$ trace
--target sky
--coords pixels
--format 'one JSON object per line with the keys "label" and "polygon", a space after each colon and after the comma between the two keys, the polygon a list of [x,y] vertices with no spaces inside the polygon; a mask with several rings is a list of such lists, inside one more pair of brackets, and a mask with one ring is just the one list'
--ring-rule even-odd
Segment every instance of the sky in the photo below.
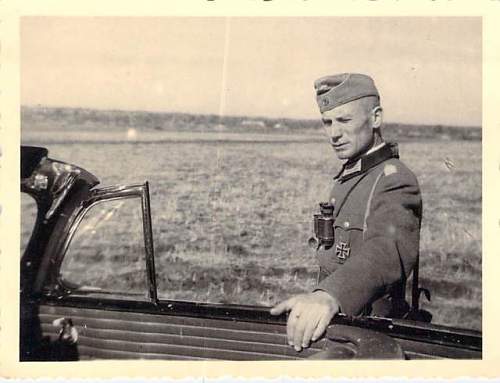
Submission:
{"label": "sky", "polygon": [[366,73],[373,77],[381,95],[385,121],[391,122],[472,126],[481,126],[482,60],[481,18],[437,17],[257,17],[239,18],[165,17],[23,17],[21,21],[21,101],[23,105],[66,106],[71,107],[293,118],[319,118],[313,87],[314,80],[325,75],[346,72]]}

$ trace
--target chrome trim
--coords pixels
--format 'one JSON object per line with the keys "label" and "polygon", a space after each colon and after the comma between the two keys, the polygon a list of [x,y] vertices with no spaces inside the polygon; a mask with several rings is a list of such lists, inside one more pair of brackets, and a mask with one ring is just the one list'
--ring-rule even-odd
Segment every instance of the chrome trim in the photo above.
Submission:
{"label": "chrome trim", "polygon": [[152,225],[150,204],[149,185],[147,181],[146,181],[142,190],[142,202],[143,224],[143,229],[145,245],[147,271],[148,277],[149,293],[151,302],[155,304],[159,303],[157,295],[156,277],[155,270],[154,253],[153,238]]}
{"label": "chrome trim", "polygon": [[[60,275],[60,267],[67,253],[70,244],[83,219],[90,210],[96,205],[103,202],[132,198],[141,198],[141,203],[146,264],[147,268],[147,280],[149,297],[149,301],[155,304],[158,304],[154,258],[154,252],[149,194],[149,186],[147,182],[143,184],[123,185],[111,186],[92,190],[90,197],[81,202],[79,207],[73,212],[72,217],[69,221],[69,228],[53,259],[54,265],[53,269],[57,280],[61,288],[54,290],[54,286],[49,286],[51,295],[63,293],[64,295],[71,294],[73,289],[69,285],[65,284]],[[41,291],[45,281],[37,279],[35,286],[35,291]]]}

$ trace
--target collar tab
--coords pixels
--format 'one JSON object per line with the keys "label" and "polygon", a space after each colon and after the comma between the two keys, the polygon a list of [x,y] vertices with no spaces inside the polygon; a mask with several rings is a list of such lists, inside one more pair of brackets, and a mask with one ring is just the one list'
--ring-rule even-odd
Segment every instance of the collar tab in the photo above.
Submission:
{"label": "collar tab", "polygon": [[357,175],[365,172],[384,161],[391,158],[399,158],[399,152],[397,143],[389,142],[379,148],[352,161],[347,161],[342,167],[338,174],[334,177],[334,181],[338,179],[343,182]]}

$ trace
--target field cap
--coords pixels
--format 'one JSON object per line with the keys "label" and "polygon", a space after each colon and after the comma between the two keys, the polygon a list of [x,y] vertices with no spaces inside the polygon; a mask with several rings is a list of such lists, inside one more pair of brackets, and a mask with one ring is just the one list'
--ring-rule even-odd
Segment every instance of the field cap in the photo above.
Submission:
{"label": "field cap", "polygon": [[321,112],[324,112],[346,103],[365,97],[372,96],[380,97],[372,78],[363,74],[351,73],[345,73],[341,74],[333,75],[323,77],[315,81],[314,85],[316,92],[317,102]]}

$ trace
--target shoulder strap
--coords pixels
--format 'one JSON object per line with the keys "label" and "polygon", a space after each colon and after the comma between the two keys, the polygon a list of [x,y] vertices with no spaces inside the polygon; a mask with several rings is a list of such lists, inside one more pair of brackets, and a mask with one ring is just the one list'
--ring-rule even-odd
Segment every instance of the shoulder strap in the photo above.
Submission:
{"label": "shoulder strap", "polygon": [[382,170],[378,175],[372,187],[367,201],[367,205],[365,211],[363,223],[363,238],[364,240],[366,230],[367,228],[367,219],[370,213],[371,205],[373,197],[376,187],[384,172],[383,168]]}

